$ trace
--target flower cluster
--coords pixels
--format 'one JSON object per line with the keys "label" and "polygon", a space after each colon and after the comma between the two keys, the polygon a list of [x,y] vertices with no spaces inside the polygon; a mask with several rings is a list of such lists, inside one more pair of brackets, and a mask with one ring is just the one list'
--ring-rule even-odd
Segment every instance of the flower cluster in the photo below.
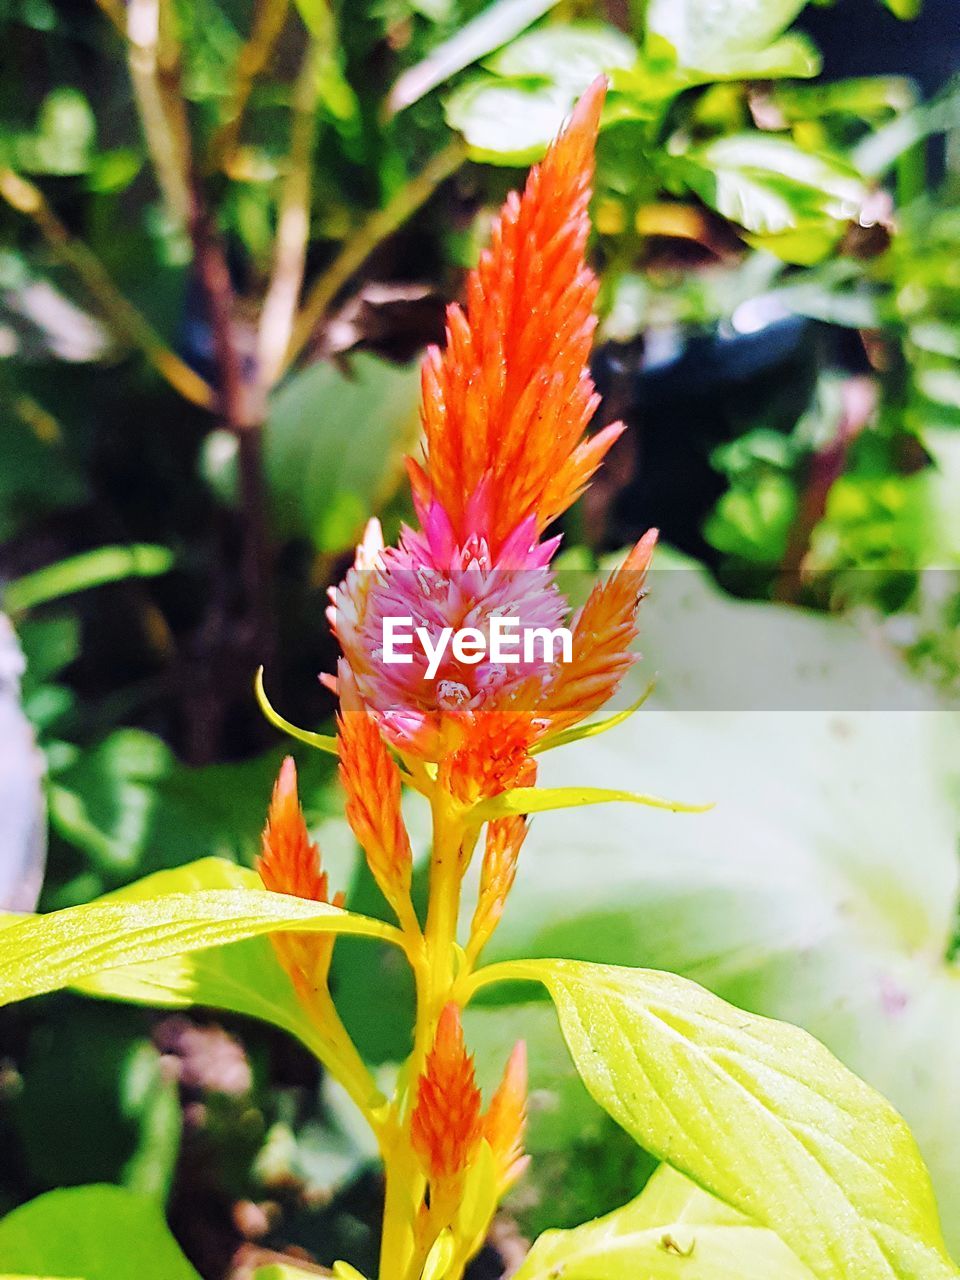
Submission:
{"label": "flower cluster", "polygon": [[[337,746],[348,821],[403,934],[418,986],[413,1055],[378,1132],[388,1172],[383,1252],[392,1276],[414,1277],[441,1246],[452,1276],[482,1242],[497,1201],[525,1166],[526,1055],[519,1043],[485,1112],[460,1018],[468,977],[502,916],[527,830],[524,808],[489,809],[497,799],[520,801],[537,782],[536,757],[609,699],[631,664],[637,610],[657,533],[647,534],[572,618],[552,566],[559,542],[550,527],[576,499],[623,428],[619,423],[586,435],[599,400],[588,370],[597,283],[585,259],[595,140],[606,87],[601,79],[585,93],[567,126],[519,195],[510,195],[493,229],[491,244],[468,279],[466,305],[448,308],[446,348],[429,350],[423,366],[424,458],[408,464],[418,528],[403,528],[396,546],[386,548],[378,522],[372,520],[344,582],[332,592],[329,615],[343,653],[336,676],[325,680],[340,695]],[[327,901],[327,884],[297,805],[293,765],[286,762],[276,787],[260,867],[267,887]],[[490,635],[493,620],[508,618],[525,628],[569,627],[571,644],[565,660],[525,653],[509,665],[488,659],[468,663],[455,645],[440,651],[434,642],[449,629]],[[413,854],[400,804],[403,784],[419,790],[430,802],[434,825],[427,917],[422,925],[411,899]],[[275,943],[299,992],[326,982],[330,944],[288,934]],[[384,660],[385,620],[401,618],[425,632],[438,659],[431,672],[424,652],[396,665]],[[478,895],[467,947],[457,947],[462,881],[485,821],[487,826]]]}

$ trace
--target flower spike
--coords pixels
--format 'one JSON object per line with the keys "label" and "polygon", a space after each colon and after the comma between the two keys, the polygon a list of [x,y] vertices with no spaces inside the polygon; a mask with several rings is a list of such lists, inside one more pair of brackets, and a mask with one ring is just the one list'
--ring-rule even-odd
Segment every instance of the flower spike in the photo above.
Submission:
{"label": "flower spike", "polygon": [[401,779],[398,766],[387,750],[379,729],[361,703],[350,668],[341,660],[337,682],[341,700],[341,709],[337,720],[339,733],[340,777],[347,795],[346,814],[350,827],[364,851],[374,879],[405,929],[416,931],[418,927],[410,896],[412,872],[412,852],[401,809]]}
{"label": "flower spike", "polygon": [[[266,889],[320,902],[329,902],[328,877],[322,869],[319,847],[310,840],[298,795],[296,766],[293,758],[288,756],[283,761],[274,787],[261,842],[261,854],[257,863],[257,870]],[[317,991],[326,985],[334,943],[333,937],[276,933],[272,938],[273,947],[281,963],[288,973],[301,999],[309,1004]],[[345,895],[337,892],[331,905],[342,907]]]}
{"label": "flower spike", "polygon": [[639,541],[619,568],[604,582],[595,587],[574,620],[571,662],[561,667],[557,679],[545,697],[541,712],[550,722],[552,732],[561,731],[581,721],[605,704],[614,693],[635,659],[629,648],[638,633],[636,618],[658,534],[657,529],[650,529]]}
{"label": "flower spike", "polygon": [[537,535],[575,500],[624,426],[618,422],[584,442],[583,436],[599,402],[587,365],[595,324],[593,309],[598,284],[585,259],[594,147],[607,83],[601,76],[581,98],[569,122],[540,165],[532,169],[522,196],[511,193],[493,229],[491,244],[468,279],[466,311],[454,303],[447,311],[447,345],[443,352],[431,347],[423,367],[423,423],[427,446],[424,466],[410,460],[409,469],[416,505],[425,528],[435,503],[445,512],[460,545],[473,535],[483,536],[495,558],[521,522],[532,517]]}
{"label": "flower spike", "polygon": [[493,820],[488,827],[477,904],[472,923],[468,954],[471,959],[475,960],[494,932],[499,922],[515,878],[520,849],[527,833],[528,825],[524,816]]}
{"label": "flower spike", "polygon": [[440,1016],[433,1045],[420,1078],[416,1104],[411,1117],[411,1140],[430,1182],[436,1183],[454,1178],[465,1170],[481,1138],[481,1094],[475,1079],[473,1059],[466,1051],[459,1008],[453,1001],[445,1006]]}
{"label": "flower spike", "polygon": [[523,1145],[527,1113],[527,1057],[525,1041],[518,1041],[507,1064],[504,1074],[483,1121],[483,1136],[490,1145],[497,1173],[499,1194],[503,1195],[522,1175],[529,1162],[529,1157],[524,1154]]}

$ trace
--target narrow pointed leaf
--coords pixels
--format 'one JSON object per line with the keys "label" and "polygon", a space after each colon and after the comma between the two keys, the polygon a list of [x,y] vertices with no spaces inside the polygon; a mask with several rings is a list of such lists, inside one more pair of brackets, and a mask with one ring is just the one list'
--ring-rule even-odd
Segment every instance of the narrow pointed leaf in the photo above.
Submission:
{"label": "narrow pointed leaf", "polygon": [[929,1177],[908,1127],[888,1102],[840,1064],[822,1045],[800,1029],[742,1012],[688,981],[671,974],[560,960],[506,962],[481,973],[480,982],[525,979],[542,981],[553,998],[576,1067],[595,1100],[644,1147],[762,1226],[775,1232],[819,1280],[955,1280],[959,1272],[946,1254]]}
{"label": "narrow pointed leaf", "polygon": [[549,735],[531,749],[533,755],[578,741],[605,733],[630,719],[645,703],[654,691],[656,681],[651,681],[638,699],[626,708],[602,720],[579,726],[575,726],[554,735]]}
{"label": "narrow pointed leaf", "polygon": [[254,688],[258,703],[266,719],[276,728],[289,736],[310,746],[329,754],[338,755],[337,737],[312,732],[294,725],[279,714],[272,706],[265,692],[263,680],[263,668],[261,665],[256,674]]}
{"label": "narrow pointed leaf", "polygon": [[511,815],[528,814],[614,802],[624,802],[682,813],[701,813],[713,808],[712,804],[689,804],[634,792],[594,787],[571,787],[557,788],[516,788],[477,805],[474,814],[478,821],[486,821]]}

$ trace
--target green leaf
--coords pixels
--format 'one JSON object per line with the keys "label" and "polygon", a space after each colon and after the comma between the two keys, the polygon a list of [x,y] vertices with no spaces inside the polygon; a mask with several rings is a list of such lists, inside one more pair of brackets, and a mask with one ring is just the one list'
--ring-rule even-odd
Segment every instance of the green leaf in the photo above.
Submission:
{"label": "green leaf", "polygon": [[544,27],[520,37],[487,61],[490,70],[504,78],[539,78],[567,88],[578,95],[600,74],[618,68],[630,68],[637,62],[638,51],[632,40],[613,26],[594,22],[582,22]]}
{"label": "green leaf", "polygon": [[481,974],[481,982],[522,979],[542,981],[554,1001],[567,1044],[586,1086],[598,1103],[644,1147],[762,1226],[775,1232],[819,1280],[946,1280],[959,1274],[945,1253],[930,1181],[907,1125],[887,1102],[840,1064],[823,1046],[799,1028],[748,1015],[677,975],[563,960],[511,961]]}
{"label": "green leaf", "polygon": [[402,74],[391,89],[388,100],[388,109],[392,115],[402,111],[457,73],[510,41],[553,7],[558,0],[496,0],[447,40],[431,51],[427,58]]}
{"label": "green leaf", "polygon": [[538,788],[514,788],[477,805],[472,814],[479,821],[488,821],[507,816],[536,813],[616,802],[623,802],[681,813],[703,813],[712,808],[712,803],[695,805],[632,792],[595,787]]}
{"label": "green leaf", "polygon": [[640,696],[626,708],[598,721],[574,727],[548,736],[530,750],[534,755],[587,738],[601,735],[627,721],[647,702],[655,687],[655,681],[651,681]]}
{"label": "green leaf", "polygon": [[133,577],[151,577],[167,573],[173,565],[173,555],[168,549],[159,546],[135,544],[127,546],[110,546],[79,554],[17,579],[8,586],[4,594],[5,605],[10,612],[19,613],[46,602],[84,590]]}
{"label": "green leaf", "polygon": [[419,438],[419,365],[396,366],[366,353],[354,357],[346,374],[330,363],[317,362],[295,375],[272,397],[264,438],[264,461],[276,525],[280,532],[293,536],[308,536],[319,551],[336,552],[353,546],[370,514],[389,498],[402,475],[402,455]]}
{"label": "green leaf", "polygon": [[739,1006],[802,1025],[896,1105],[909,1123],[933,1177],[949,1246],[960,1252],[960,1116],[953,1104],[960,1047],[960,990],[956,964],[947,962],[960,898],[960,720],[886,653],[875,637],[862,638],[848,619],[732,599],[717,589],[707,574],[659,555],[641,615],[643,660],[623,694],[633,698],[650,672],[658,672],[657,692],[642,715],[605,737],[540,756],[541,780],[546,788],[600,782],[717,799],[715,810],[693,821],[625,806],[541,815],[533,824],[501,926],[490,945],[489,959],[557,955],[672,970],[694,979]]}
{"label": "green leaf", "polygon": [[654,51],[665,45],[671,47],[680,66],[723,73],[727,69],[736,67],[744,55],[764,50],[783,33],[806,5],[806,0],[649,0],[646,10],[646,25],[648,44]]}
{"label": "green leaf", "polygon": [[503,82],[488,78],[468,83],[450,95],[445,104],[446,123],[463,135],[471,158],[482,162],[510,166],[526,165],[540,159],[572,108],[576,96],[568,87],[551,83],[536,85],[525,83]]}
{"label": "green leaf", "polygon": [[657,1170],[638,1199],[611,1214],[570,1231],[548,1231],[536,1241],[514,1280],[618,1280],[673,1280],[772,1280],[811,1280],[812,1274],[771,1230],[765,1230],[712,1197],[665,1164]]}
{"label": "green leaf", "polygon": [[91,903],[9,923],[0,935],[0,1005],[81,983],[106,971],[148,963],[280,931],[339,934],[400,941],[399,931],[388,925],[329,905],[250,888],[177,892],[141,901],[115,900]]}
{"label": "green leaf", "polygon": [[752,234],[752,242],[791,261],[810,263],[825,255],[841,236],[847,222],[857,215],[867,192],[857,175],[840,163],[802,150],[787,139],[753,134],[723,136],[672,161],[672,171],[708,205]]}
{"label": "green leaf", "polygon": [[0,1222],[0,1268],[18,1275],[27,1272],[46,1277],[79,1277],[83,1280],[115,1280],[136,1275],[137,1280],[200,1280],[173,1238],[155,1202],[113,1185],[93,1185],[52,1191],[13,1211]]}
{"label": "green leaf", "polygon": [[[162,1007],[185,1008],[195,1004],[252,1016],[286,1030],[316,1051],[318,1044],[316,1027],[304,1013],[287,973],[278,960],[269,937],[263,936],[197,951],[167,956],[144,964],[134,964],[98,973],[74,984],[82,993]],[[263,887],[256,873],[219,858],[208,858],[173,870],[158,872],[97,901],[134,904],[174,894],[233,889],[256,890]]]}

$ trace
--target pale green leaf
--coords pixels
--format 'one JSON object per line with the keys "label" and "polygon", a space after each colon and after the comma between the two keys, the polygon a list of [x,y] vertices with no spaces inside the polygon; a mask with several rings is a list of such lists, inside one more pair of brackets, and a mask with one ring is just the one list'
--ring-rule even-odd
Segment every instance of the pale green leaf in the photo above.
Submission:
{"label": "pale green leaf", "polygon": [[84,982],[106,971],[150,963],[279,931],[352,935],[400,942],[399,932],[387,924],[320,903],[250,888],[170,893],[148,900],[95,902],[7,924],[0,937],[0,1005]]}
{"label": "pale green leaf", "polygon": [[646,11],[646,26],[648,41],[652,48],[660,48],[665,44],[673,49],[677,62],[683,67],[721,72],[737,63],[746,54],[764,50],[783,33],[805,6],[807,0],[648,0]]}
{"label": "pale green leaf", "polygon": [[819,1280],[945,1280],[958,1274],[945,1252],[928,1175],[907,1126],[888,1103],[840,1064],[822,1045],[798,1028],[746,1014],[677,975],[563,960],[511,961],[483,974],[480,981],[527,979],[543,982],[553,998],[567,1043],[582,1078],[596,1101],[645,1148],[751,1219],[775,1232]]}
{"label": "pale green leaf", "polygon": [[484,79],[466,84],[450,95],[445,104],[447,123],[464,136],[471,159],[494,164],[513,166],[525,165],[540,159],[572,109],[576,95],[568,87],[552,83],[531,84]]}
{"label": "pale green leaf", "polygon": [[638,52],[632,40],[616,28],[607,24],[582,22],[547,26],[520,37],[487,61],[489,69],[504,78],[541,78],[569,88],[575,94],[581,94],[597,76],[617,68],[630,68],[637,62]]}
{"label": "pale green leaf", "polygon": [[[489,947],[490,959],[526,955],[560,955],[673,970],[692,978],[739,1006],[805,1026],[905,1115],[932,1174],[949,1245],[960,1253],[960,1113],[956,1106],[956,1067],[960,1054],[960,987],[957,965],[947,961],[960,897],[960,719],[894,662],[875,636],[863,638],[850,620],[732,599],[718,590],[706,574],[674,559],[653,573],[641,614],[643,659],[623,694],[635,697],[652,670],[658,673],[657,692],[642,715],[605,737],[540,757],[541,780],[548,789],[592,782],[717,799],[713,811],[692,821],[625,805],[596,810],[543,814],[532,826],[501,926]],[[945,471],[943,508],[958,509]]]}
{"label": "pale green leaf", "polygon": [[763,1280],[811,1280],[811,1273],[772,1231],[761,1228],[697,1187],[668,1166],[660,1166],[638,1199],[609,1215],[569,1231],[548,1231],[536,1241],[526,1260],[514,1277],[518,1280],[630,1280]]}
{"label": "pale green leaf", "polygon": [[0,1223],[0,1269],[18,1276],[26,1273],[53,1279],[79,1277],[85,1280],[172,1280],[200,1280],[174,1240],[155,1201],[112,1185],[92,1185],[51,1191],[11,1212]]}
{"label": "pale green leaf", "polygon": [[[183,1008],[195,1005],[221,1009],[261,1019],[290,1032],[316,1052],[319,1048],[316,1027],[304,1011],[285,969],[278,960],[269,937],[261,936],[189,953],[171,955],[145,964],[136,964],[100,972],[73,985],[85,994],[162,1007]],[[258,890],[263,886],[257,874],[221,858],[207,858],[180,868],[155,873],[98,901],[134,903],[184,892],[236,889]]]}
{"label": "pale green leaf", "polygon": [[626,708],[601,720],[578,726],[548,736],[535,745],[530,751],[534,755],[590,737],[598,736],[626,722],[641,708],[651,695],[655,687],[655,681],[650,681],[641,696]]}
{"label": "pale green leaf", "polygon": [[391,89],[388,100],[388,108],[391,115],[404,110],[455,74],[512,40],[553,7],[557,0],[495,0],[446,41],[431,51],[428,57],[403,73]]}

